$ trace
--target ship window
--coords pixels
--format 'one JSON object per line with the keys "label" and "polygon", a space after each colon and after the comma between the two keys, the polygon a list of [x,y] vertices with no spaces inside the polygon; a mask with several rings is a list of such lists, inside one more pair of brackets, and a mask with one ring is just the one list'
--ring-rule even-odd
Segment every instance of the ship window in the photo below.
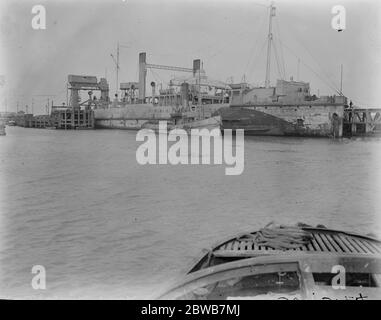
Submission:
{"label": "ship window", "polygon": [[297,271],[290,271],[288,272],[277,272],[261,274],[232,278],[226,280],[222,280],[203,287],[198,288],[194,290],[188,295],[181,297],[188,299],[204,299],[211,300],[250,298],[258,298],[293,299],[300,299],[300,286],[299,277]]}
{"label": "ship window", "polygon": [[[345,285],[349,287],[378,287],[373,275],[369,273],[345,273]],[[333,277],[337,275],[333,273],[313,273],[313,277],[316,285],[323,286],[331,286],[333,279]]]}

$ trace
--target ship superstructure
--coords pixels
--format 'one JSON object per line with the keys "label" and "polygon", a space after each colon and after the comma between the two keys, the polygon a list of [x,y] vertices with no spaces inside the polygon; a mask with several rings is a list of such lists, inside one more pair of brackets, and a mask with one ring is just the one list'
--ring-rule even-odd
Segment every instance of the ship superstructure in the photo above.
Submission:
{"label": "ship superstructure", "polygon": [[[146,63],[146,52],[139,53],[139,80],[136,82],[126,82],[119,85],[123,93],[121,99],[116,96],[113,102],[105,108],[98,108],[94,110],[96,127],[107,128],[132,129],[139,129],[148,124],[155,124],[156,121],[164,120],[175,123],[180,123],[187,118],[188,126],[192,126],[192,122],[204,120],[211,118],[213,113],[220,108],[229,106],[231,89],[229,85],[223,82],[210,79],[202,68],[201,60],[197,59],[193,61],[193,68],[188,68]],[[169,83],[167,88],[160,87],[154,82],[150,82],[151,90],[151,95],[146,95],[146,79],[147,69],[151,69],[150,68],[188,73],[190,76],[173,78]],[[200,122],[194,124],[198,126]]]}

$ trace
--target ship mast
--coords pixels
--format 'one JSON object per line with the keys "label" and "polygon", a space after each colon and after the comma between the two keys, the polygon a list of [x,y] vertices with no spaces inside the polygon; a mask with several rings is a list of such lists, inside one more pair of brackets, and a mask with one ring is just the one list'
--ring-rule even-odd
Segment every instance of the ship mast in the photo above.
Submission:
{"label": "ship mast", "polygon": [[115,64],[116,68],[116,94],[118,94],[119,77],[119,71],[120,67],[119,62],[119,50],[120,46],[119,45],[119,41],[118,41],[117,45],[117,49],[116,60],[113,54],[110,54]]}
{"label": "ship mast", "polygon": [[270,84],[270,77],[271,57],[271,48],[273,35],[272,32],[272,17],[275,16],[275,7],[273,3],[271,3],[270,7],[269,26],[268,38],[267,55],[266,75],[265,83],[265,87],[268,88],[269,88]]}
{"label": "ship mast", "polygon": [[340,95],[343,95],[342,91],[343,83],[343,64],[341,64],[341,71],[340,86]]}
{"label": "ship mast", "polygon": [[119,90],[119,71],[120,67],[119,62],[119,42],[118,40],[117,47],[117,55],[116,72],[116,94],[118,94]]}

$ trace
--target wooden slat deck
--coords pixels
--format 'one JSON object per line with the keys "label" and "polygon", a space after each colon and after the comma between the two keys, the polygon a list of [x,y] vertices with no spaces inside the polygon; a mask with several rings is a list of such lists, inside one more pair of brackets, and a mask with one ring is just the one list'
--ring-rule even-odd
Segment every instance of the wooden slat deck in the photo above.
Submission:
{"label": "wooden slat deck", "polygon": [[328,253],[363,254],[381,254],[381,242],[373,239],[338,231],[319,229],[312,229],[314,230],[305,229],[310,232],[311,232],[312,238],[310,242],[298,248],[292,248],[284,250],[276,250],[273,248],[257,245],[251,238],[233,239],[217,247],[213,251],[219,256],[250,256],[250,254],[274,254],[287,251],[299,252]]}

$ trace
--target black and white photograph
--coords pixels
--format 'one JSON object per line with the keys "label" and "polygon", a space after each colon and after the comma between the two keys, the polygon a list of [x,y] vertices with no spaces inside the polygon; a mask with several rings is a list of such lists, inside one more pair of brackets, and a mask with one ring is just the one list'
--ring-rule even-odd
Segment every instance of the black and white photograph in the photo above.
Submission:
{"label": "black and white photograph", "polygon": [[[246,300],[381,300],[381,107],[381,2],[376,0],[274,0],[0,0],[0,300],[119,300],[148,301],[137,312],[141,317],[158,316],[168,319],[182,315],[239,317]],[[203,300],[202,304],[168,305],[166,300]],[[207,304],[207,300],[230,300],[220,303]]]}

